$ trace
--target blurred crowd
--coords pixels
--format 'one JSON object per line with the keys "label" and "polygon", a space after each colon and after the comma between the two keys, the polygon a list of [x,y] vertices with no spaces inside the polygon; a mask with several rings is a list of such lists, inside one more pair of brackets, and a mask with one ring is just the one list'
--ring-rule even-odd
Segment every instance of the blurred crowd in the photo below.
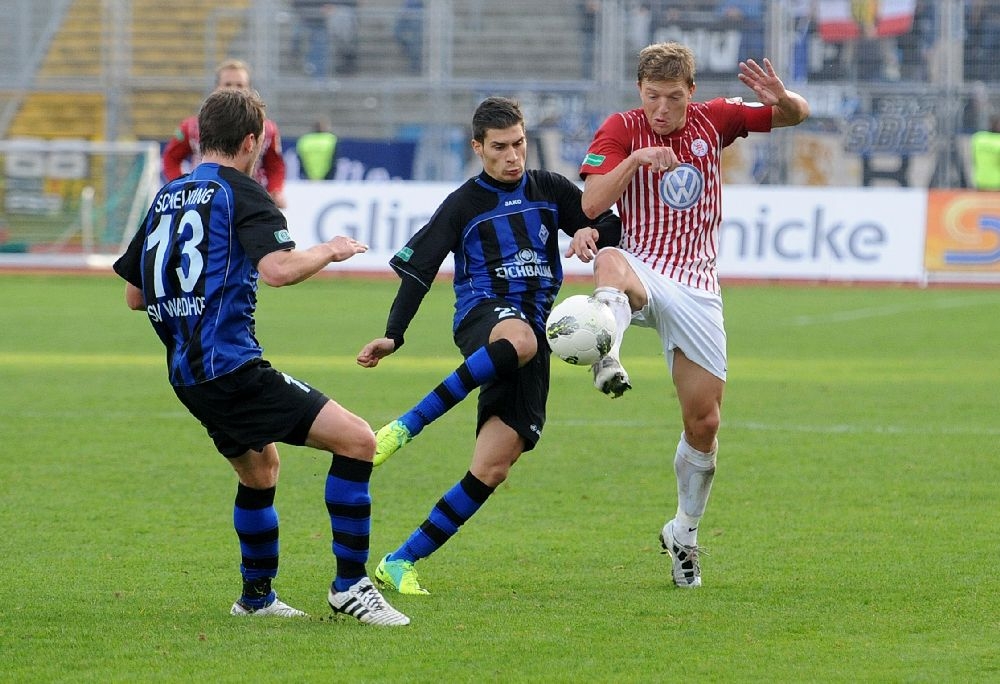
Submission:
{"label": "blurred crowd", "polygon": [[[885,27],[880,13],[885,4],[875,0],[793,0],[789,4],[794,18],[796,63],[791,71],[796,80],[925,81],[934,79],[939,61],[938,43],[941,5],[933,0],[916,0],[911,3],[895,3],[900,7],[911,7],[912,13],[900,31],[897,25]],[[694,30],[739,32],[739,58],[764,56],[768,0],[721,0],[714,3],[695,0],[635,0],[628,4],[628,34],[630,50],[635,51],[648,43],[671,39]],[[965,0],[962,51],[965,80],[1000,81],[1000,71],[996,67],[1000,54],[1000,2],[996,0]],[[831,37],[821,30],[822,19],[846,10],[856,26],[855,35]],[[589,0],[587,4],[592,15],[600,0]]]}

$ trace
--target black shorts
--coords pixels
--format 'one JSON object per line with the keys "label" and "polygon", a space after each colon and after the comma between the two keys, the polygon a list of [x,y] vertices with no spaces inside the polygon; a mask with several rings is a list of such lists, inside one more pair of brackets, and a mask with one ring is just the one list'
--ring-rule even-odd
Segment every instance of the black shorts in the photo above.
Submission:
{"label": "black shorts", "polygon": [[174,387],[175,394],[185,406],[205,427],[220,453],[227,458],[237,457],[249,450],[261,451],[268,443],[279,442],[300,446],[304,444],[314,420],[328,400],[323,393],[292,377],[275,369],[265,360],[258,359],[247,363],[235,371],[207,382],[195,385]]}
{"label": "black shorts", "polygon": [[[481,386],[478,402],[477,434],[487,419],[495,415],[513,429],[525,440],[525,452],[533,449],[541,436],[545,421],[545,414],[550,372],[550,349],[543,335],[535,331],[538,351],[533,359],[517,370],[514,376],[491,381]],[[479,304],[468,313],[459,325],[454,336],[455,343],[466,358],[488,342],[491,332],[498,323],[509,317],[512,310],[530,326],[525,316],[517,309],[502,299],[494,299]]]}

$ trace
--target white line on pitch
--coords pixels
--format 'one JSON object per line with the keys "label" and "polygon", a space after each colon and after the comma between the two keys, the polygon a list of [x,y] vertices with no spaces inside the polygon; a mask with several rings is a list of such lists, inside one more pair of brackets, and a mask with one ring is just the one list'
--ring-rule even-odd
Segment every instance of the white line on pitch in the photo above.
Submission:
{"label": "white line on pitch", "polygon": [[[745,430],[755,432],[784,432],[825,434],[928,435],[973,435],[1000,436],[1000,429],[986,426],[952,427],[937,427],[871,426],[844,424],[812,425],[790,424],[772,424],[749,421],[724,421],[722,429]],[[648,421],[610,420],[565,420],[555,419],[547,421],[546,425],[575,426],[590,425],[617,428],[644,428],[657,429],[665,427],[665,423],[656,423]]]}
{"label": "white line on pitch", "polygon": [[981,297],[954,297],[944,299],[934,300],[929,302],[923,301],[905,305],[899,305],[872,307],[813,315],[797,316],[791,319],[790,324],[799,326],[812,325],[833,322],[840,322],[892,316],[912,312],[930,309],[950,309],[974,306],[994,306],[995,303]]}

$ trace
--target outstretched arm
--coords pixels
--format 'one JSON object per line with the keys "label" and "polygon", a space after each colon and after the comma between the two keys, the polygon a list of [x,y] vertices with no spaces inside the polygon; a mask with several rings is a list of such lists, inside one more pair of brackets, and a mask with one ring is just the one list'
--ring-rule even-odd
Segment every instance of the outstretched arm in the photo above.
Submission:
{"label": "outstretched arm", "polygon": [[366,251],[368,246],[346,236],[337,236],[328,241],[303,250],[281,250],[269,253],[260,259],[257,267],[261,277],[268,286],[279,287],[298,283],[317,273],[329,264],[342,261]]}
{"label": "outstretched arm", "polygon": [[357,356],[357,363],[364,367],[371,368],[378,365],[379,360],[397,351],[403,345],[405,332],[416,313],[428,289],[404,271],[398,271],[402,279],[387,320],[385,336],[373,340],[364,346]]}
{"label": "outstretched arm", "polygon": [[386,337],[377,338],[366,344],[358,354],[356,361],[360,366],[368,368],[376,367],[381,359],[393,353],[397,349],[394,340]]}
{"label": "outstretched arm", "polygon": [[799,124],[809,116],[809,105],[801,95],[787,90],[775,71],[769,59],[763,58],[763,66],[752,59],[740,63],[739,79],[754,92],[761,103],[772,106],[772,128],[792,126]]}

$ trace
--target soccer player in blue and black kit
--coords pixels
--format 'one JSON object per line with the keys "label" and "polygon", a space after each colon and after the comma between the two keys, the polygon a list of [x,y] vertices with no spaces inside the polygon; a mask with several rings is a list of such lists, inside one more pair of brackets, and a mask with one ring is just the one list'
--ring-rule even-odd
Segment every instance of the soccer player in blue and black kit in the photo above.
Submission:
{"label": "soccer player in blue and black kit", "polygon": [[545,322],[563,280],[557,231],[573,235],[567,254],[589,263],[599,247],[619,243],[621,223],[610,210],[590,219],[581,209],[581,190],[564,176],[540,170],[525,170],[527,144],[523,116],[516,101],[495,96],[482,101],[473,117],[473,149],[483,162],[483,171],[448,196],[429,221],[389,262],[402,279],[389,314],[385,337],[373,340],[358,353],[358,364],[370,368],[402,346],[405,332],[448,253],[454,253],[456,308],[453,328],[455,341],[466,361],[406,414],[377,431],[376,466],[479,386],[476,446],[469,471],[444,495],[404,544],[381,560],[373,576],[380,587],[408,594],[428,594],[419,584],[414,563],[438,550],[486,502],[523,452],[533,449],[542,432],[549,381],[550,352],[544,336]]}
{"label": "soccer player in blue and black kit", "polygon": [[131,309],[145,311],[166,349],[169,380],[177,397],[202,424],[239,476],[233,518],[241,550],[242,594],[230,609],[233,615],[296,617],[306,614],[281,601],[270,586],[279,568],[279,527],[274,502],[280,463],[275,442],[309,446],[333,453],[325,485],[325,504],[330,516],[336,571],[327,595],[330,608],[366,623],[389,626],[409,624],[409,618],[388,605],[367,576],[371,504],[369,484],[376,441],[369,424],[307,384],[269,366],[254,333],[258,278],[275,287],[300,283],[330,264],[366,251],[367,246],[341,235],[306,250],[296,250],[282,214],[264,188],[250,176],[264,143],[264,105],[256,93],[227,88],[209,95],[198,112],[203,160],[192,172],[169,183],[160,190],[124,255],[113,266],[126,281],[126,302]]}

